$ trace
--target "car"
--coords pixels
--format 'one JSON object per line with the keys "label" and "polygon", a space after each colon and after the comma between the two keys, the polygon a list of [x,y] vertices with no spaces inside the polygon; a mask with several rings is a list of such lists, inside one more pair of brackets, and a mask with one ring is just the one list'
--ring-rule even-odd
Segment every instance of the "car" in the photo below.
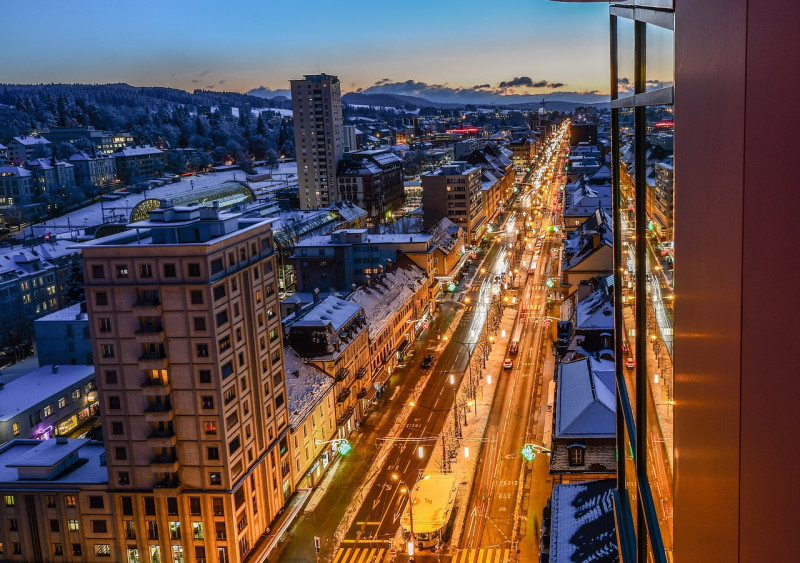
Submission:
{"label": "car", "polygon": [[513,367],[513,361],[510,359],[505,359],[503,363],[503,369],[508,370],[512,369]]}
{"label": "car", "polygon": [[635,361],[632,359],[630,358],[626,360],[626,364],[625,364],[627,369],[634,369],[635,367]]}
{"label": "car", "polygon": [[627,354],[630,352],[628,344],[625,342],[623,342],[622,345],[622,349],[623,353]]}
{"label": "car", "polygon": [[433,365],[433,361],[434,357],[433,354],[429,354],[424,357],[424,358],[421,364],[421,367],[425,369],[429,368]]}

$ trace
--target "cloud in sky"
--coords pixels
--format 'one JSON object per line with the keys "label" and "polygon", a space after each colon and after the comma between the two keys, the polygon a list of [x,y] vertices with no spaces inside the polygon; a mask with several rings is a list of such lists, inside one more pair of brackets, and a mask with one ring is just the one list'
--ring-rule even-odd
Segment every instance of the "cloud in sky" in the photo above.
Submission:
{"label": "cloud in sky", "polygon": [[565,83],[533,78],[526,76],[519,76],[494,84],[484,83],[469,87],[455,87],[448,84],[433,84],[420,81],[408,80],[400,82],[384,78],[365,88],[358,88],[356,92],[368,94],[373,93],[387,93],[420,97],[439,102],[474,103],[495,103],[504,104],[530,101],[535,98],[540,99],[545,93],[550,99],[583,98],[592,98],[592,101],[601,101],[608,96],[596,90],[564,91]]}

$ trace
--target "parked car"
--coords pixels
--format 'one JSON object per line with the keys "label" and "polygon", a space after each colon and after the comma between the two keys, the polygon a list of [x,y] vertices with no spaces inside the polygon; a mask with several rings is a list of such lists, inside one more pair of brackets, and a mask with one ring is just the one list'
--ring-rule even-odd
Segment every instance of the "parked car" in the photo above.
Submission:
{"label": "parked car", "polygon": [[433,364],[434,357],[433,354],[429,354],[424,357],[424,358],[421,364],[422,368],[426,369],[430,368]]}
{"label": "parked car", "polygon": [[622,345],[622,349],[623,353],[628,354],[630,350],[629,351],[629,347],[627,343],[623,341]]}
{"label": "parked car", "polygon": [[503,363],[503,369],[508,370],[512,369],[513,367],[513,361],[510,359],[505,359]]}
{"label": "parked car", "polygon": [[634,369],[635,367],[635,362],[633,359],[629,358],[626,360],[626,364],[625,364],[627,369]]}

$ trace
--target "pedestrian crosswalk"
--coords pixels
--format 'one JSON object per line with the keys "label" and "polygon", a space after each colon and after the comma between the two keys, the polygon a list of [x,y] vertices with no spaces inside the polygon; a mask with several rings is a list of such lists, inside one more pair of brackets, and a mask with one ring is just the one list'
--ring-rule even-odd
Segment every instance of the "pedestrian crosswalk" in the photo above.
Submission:
{"label": "pedestrian crosswalk", "polygon": [[511,559],[511,553],[509,549],[497,548],[483,548],[479,549],[464,549],[454,554],[450,563],[508,563]]}
{"label": "pedestrian crosswalk", "polygon": [[349,547],[347,548],[340,548],[333,559],[333,563],[371,563],[382,562],[387,550],[386,548],[366,547]]}

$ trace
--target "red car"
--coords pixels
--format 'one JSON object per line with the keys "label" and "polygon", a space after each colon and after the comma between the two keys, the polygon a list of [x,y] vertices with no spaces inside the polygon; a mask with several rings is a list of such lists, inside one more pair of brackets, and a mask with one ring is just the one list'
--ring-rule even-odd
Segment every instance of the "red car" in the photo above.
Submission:
{"label": "red car", "polygon": [[632,359],[630,358],[626,360],[626,364],[625,364],[627,369],[634,369],[635,367],[635,361]]}
{"label": "red car", "polygon": [[508,370],[512,369],[513,367],[513,363],[511,359],[505,359],[503,363],[503,369]]}

